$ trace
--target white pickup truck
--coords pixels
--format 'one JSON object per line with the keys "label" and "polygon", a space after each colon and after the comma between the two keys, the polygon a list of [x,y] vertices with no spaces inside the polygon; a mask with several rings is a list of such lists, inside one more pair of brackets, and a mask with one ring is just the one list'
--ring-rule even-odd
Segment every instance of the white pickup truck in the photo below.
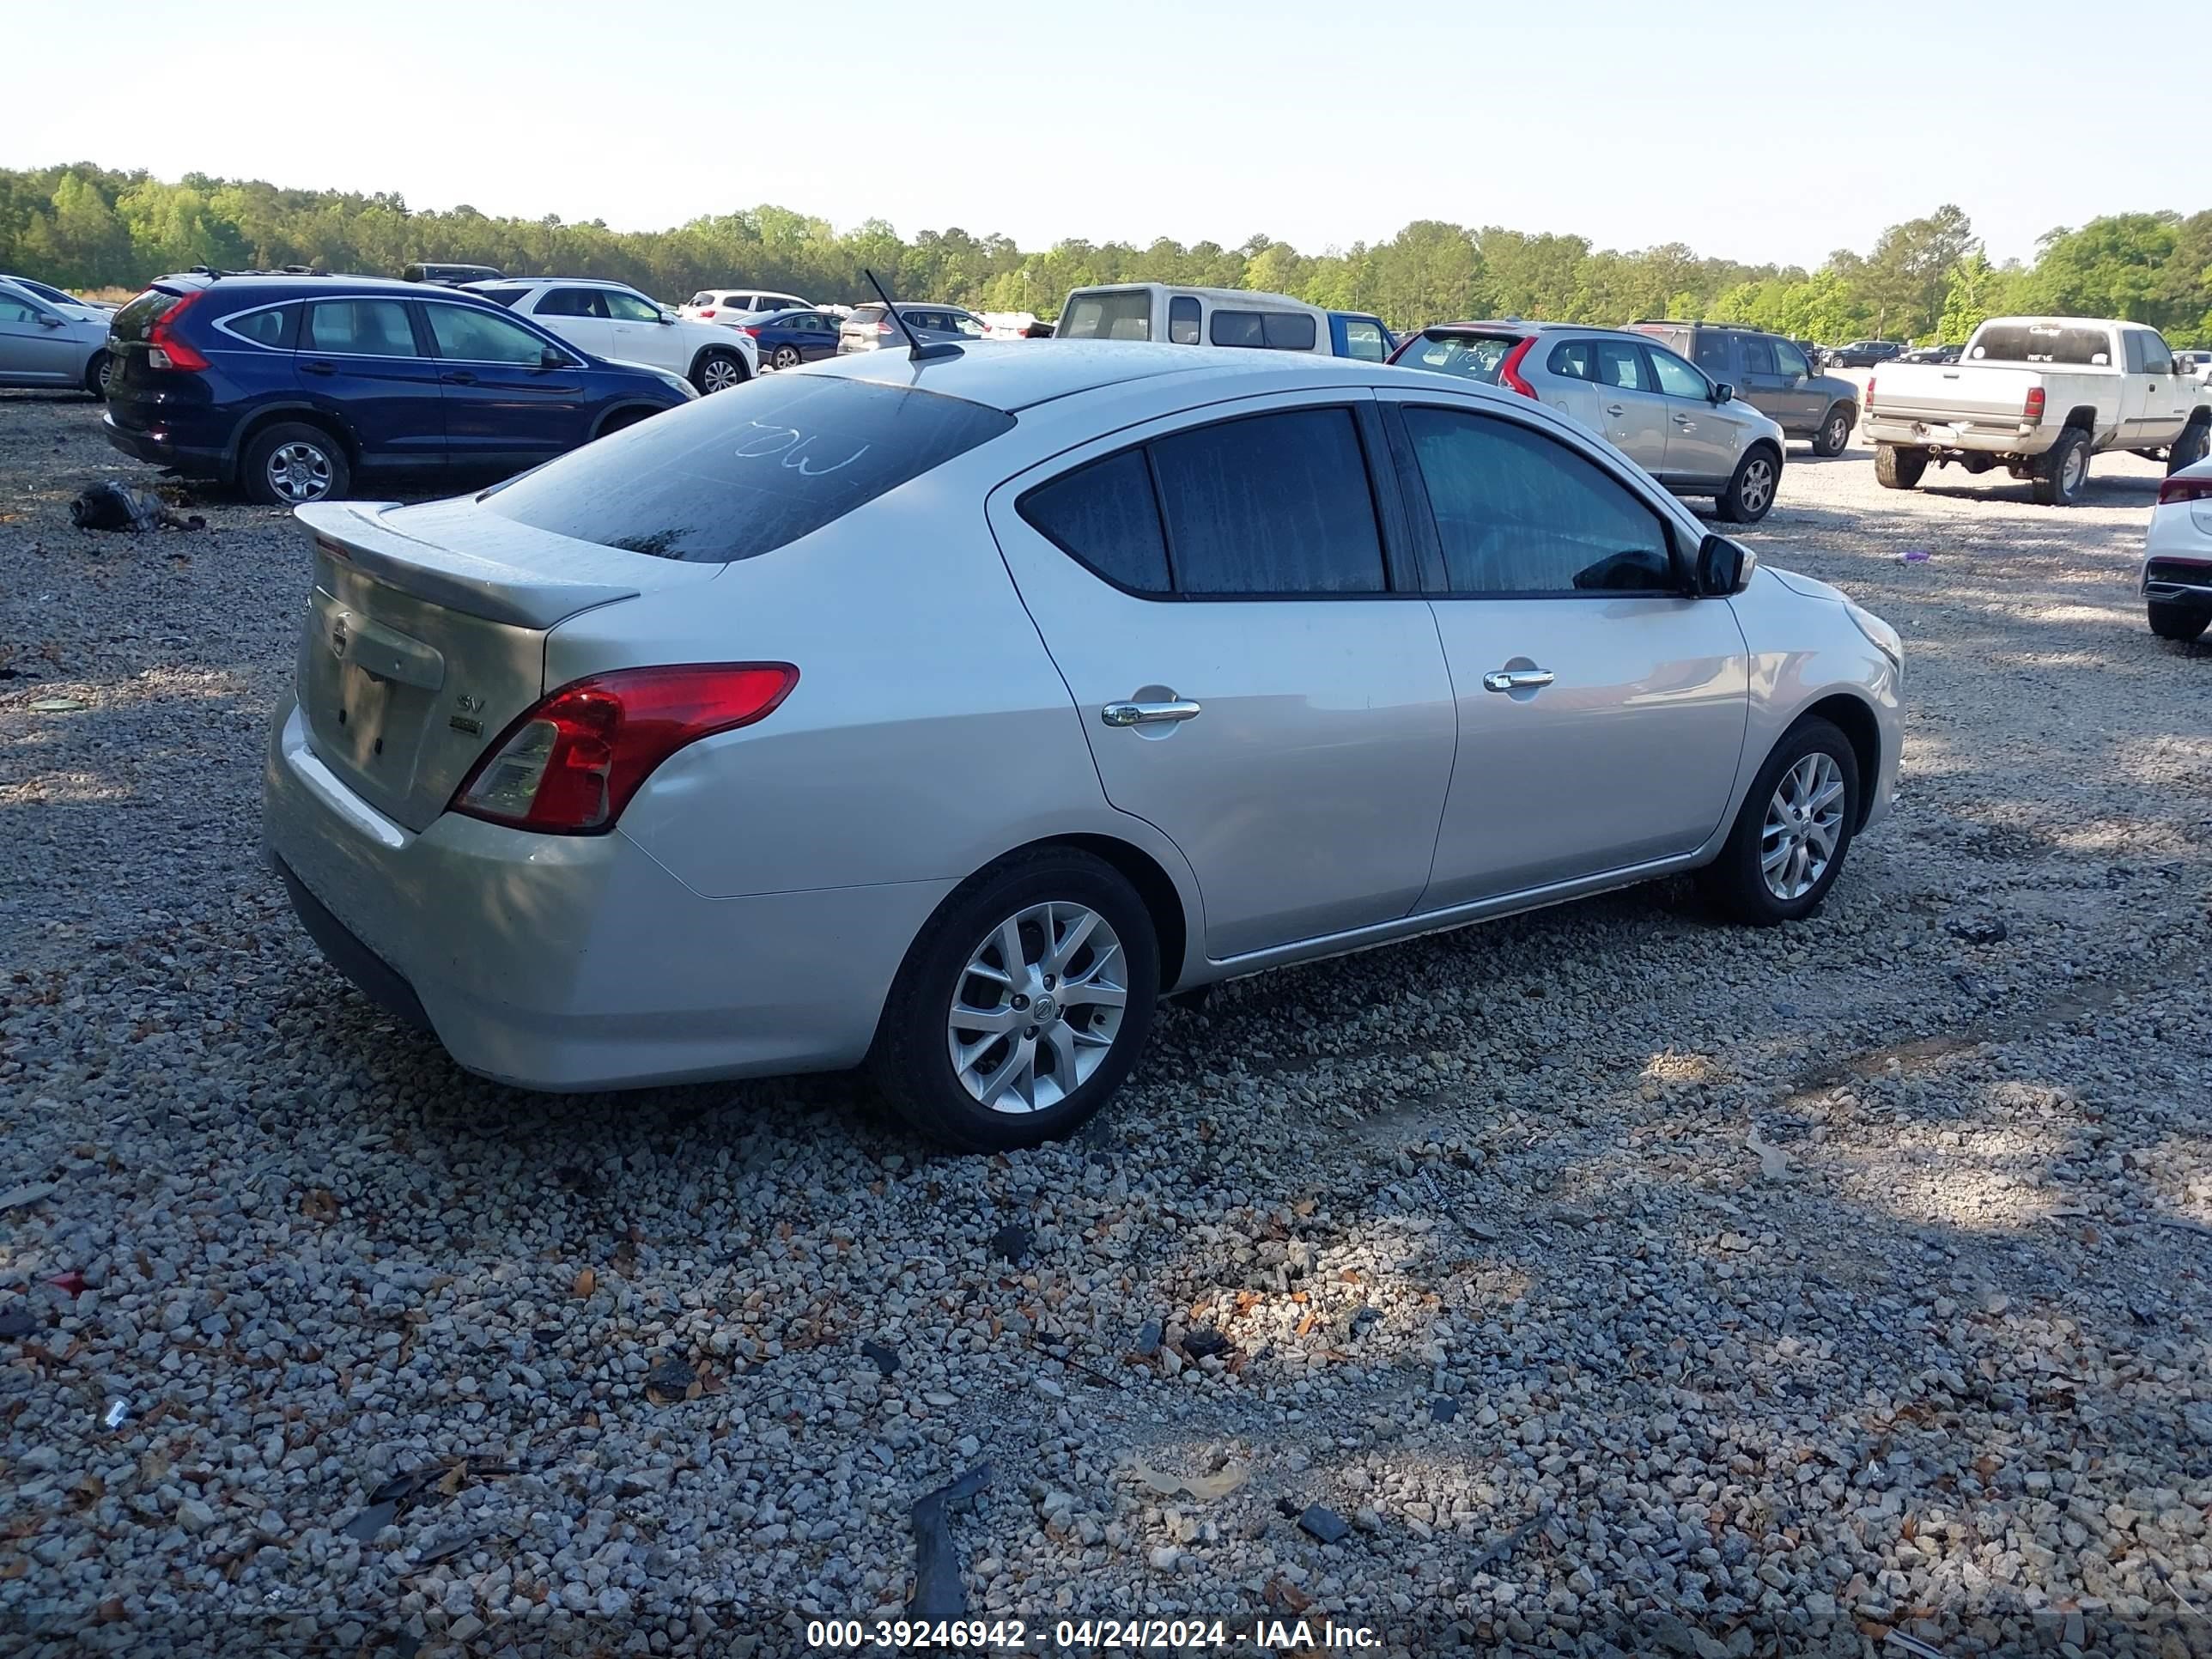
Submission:
{"label": "white pickup truck", "polygon": [[2015,478],[2028,480],[2039,504],[2071,505],[2085,488],[2091,453],[2118,449],[2166,461],[2170,473],[2203,458],[2212,440],[2212,389],[2179,372],[2172,353],[2155,330],[2135,322],[2069,318],[2002,318],[1983,322],[1954,365],[1885,363],[1877,367],[1867,389],[1863,435],[1875,445],[1876,478],[1885,488],[1911,489],[1931,461],[1980,474],[2002,465]]}

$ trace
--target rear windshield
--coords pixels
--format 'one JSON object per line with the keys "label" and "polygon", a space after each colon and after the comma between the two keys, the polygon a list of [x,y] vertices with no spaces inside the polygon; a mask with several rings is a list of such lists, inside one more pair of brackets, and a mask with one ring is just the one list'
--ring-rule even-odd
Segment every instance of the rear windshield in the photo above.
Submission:
{"label": "rear windshield", "polygon": [[1966,357],[1976,362],[2048,363],[2083,366],[2111,362],[2112,341],[2106,331],[2101,329],[2021,324],[1984,326],[1974,337]]}
{"label": "rear windshield", "polygon": [[117,341],[130,342],[143,340],[155,323],[184,296],[157,289],[150,289],[122,307],[111,319],[110,333]]}
{"label": "rear windshield", "polygon": [[480,497],[486,508],[532,527],[647,555],[688,562],[724,562],[752,558],[785,546],[1013,427],[1013,416],[967,401],[920,390],[830,377],[791,374],[758,379],[683,406],[572,453]]}
{"label": "rear windshield", "polygon": [[1152,295],[1148,290],[1074,294],[1055,330],[1059,337],[1146,341],[1150,339]]}
{"label": "rear windshield", "polygon": [[1396,360],[1401,366],[1431,369],[1495,386],[1498,383],[1500,364],[1522,337],[1511,334],[1462,333],[1423,335]]}

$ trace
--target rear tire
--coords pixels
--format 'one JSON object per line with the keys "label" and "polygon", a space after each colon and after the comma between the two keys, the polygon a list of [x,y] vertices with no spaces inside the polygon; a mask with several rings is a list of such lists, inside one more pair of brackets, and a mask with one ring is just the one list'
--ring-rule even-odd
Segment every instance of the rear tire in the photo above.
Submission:
{"label": "rear tire", "polygon": [[2169,449],[2166,467],[2167,477],[2205,459],[2208,453],[2212,453],[2212,422],[2198,421],[2191,423]]}
{"label": "rear tire", "polygon": [[1760,522],[1771,508],[1778,493],[1782,468],[1779,456],[1768,446],[1757,443],[1741,458],[1727,489],[1717,499],[1717,512],[1723,520],[1738,525]]}
{"label": "rear tire", "polygon": [[788,345],[782,345],[775,348],[772,358],[772,366],[778,370],[785,370],[799,367],[803,359],[797,348]]}
{"label": "rear tire", "polygon": [[[1855,752],[1844,733],[1828,720],[1814,718],[1801,722],[1778,743],[1749,789],[1720,857],[1699,873],[1699,884],[1724,913],[1746,926],[1767,927],[1804,918],[1820,907],[1842,869],[1859,817],[1862,786]],[[1766,863],[1777,852],[1802,843],[1810,850],[1803,866],[1785,855],[1771,881]],[[1826,831],[1828,851],[1816,874],[1811,866],[1822,841],[1806,830]],[[1813,782],[1813,793],[1792,799],[1801,779]],[[1808,823],[1790,810],[1800,802],[1812,807]],[[1823,799],[1832,784],[1841,784],[1840,796]],[[1809,876],[1803,892],[1794,890]]]}
{"label": "rear tire", "polygon": [[113,362],[109,353],[103,349],[94,354],[88,363],[83,388],[95,401],[106,401],[107,384]]}
{"label": "rear tire", "polygon": [[2077,503],[2085,491],[2088,476],[2089,440],[2079,428],[2066,428],[2037,466],[2032,480],[2032,495],[2037,504],[2049,506],[2070,506]]}
{"label": "rear tire", "polygon": [[1847,447],[1850,433],[1856,422],[1856,409],[1849,403],[1839,403],[1828,411],[1813,441],[1813,453],[1820,458],[1832,458],[1842,453]]}
{"label": "rear tire", "polygon": [[343,447],[325,428],[298,422],[282,422],[261,431],[247,446],[240,464],[240,487],[249,500],[259,504],[293,507],[316,501],[342,499],[348,492],[350,482],[349,464]]}
{"label": "rear tire", "polygon": [[2202,636],[2212,623],[2212,613],[2173,605],[2150,601],[2147,607],[2149,627],[2154,635],[2161,639],[2183,642],[2192,641]]}
{"label": "rear tire", "polygon": [[[1148,1037],[1159,986],[1157,936],[1149,911],[1130,883],[1103,860],[1070,848],[1049,848],[1008,857],[973,877],[945,901],[911,946],[884,1006],[868,1063],[880,1091],[920,1133],[962,1152],[988,1152],[1031,1146],[1068,1135],[1103,1106],[1131,1071]],[[1040,1027],[1020,1023],[1049,999],[1053,1004]],[[1104,937],[1113,951],[1094,955],[1091,942]],[[1022,962],[1008,964],[1010,930]],[[955,1042],[969,1058],[965,1069],[956,1068]],[[977,1015],[962,1024],[956,1007]]]}
{"label": "rear tire", "polygon": [[1894,445],[1884,443],[1875,447],[1875,466],[1877,481],[1882,487],[1893,489],[1910,489],[1917,486],[1927,467],[1928,459],[1924,452],[1905,450]]}
{"label": "rear tire", "polygon": [[750,377],[744,359],[739,354],[720,349],[710,349],[702,354],[696,362],[691,377],[694,386],[704,395],[723,391],[744,383]]}

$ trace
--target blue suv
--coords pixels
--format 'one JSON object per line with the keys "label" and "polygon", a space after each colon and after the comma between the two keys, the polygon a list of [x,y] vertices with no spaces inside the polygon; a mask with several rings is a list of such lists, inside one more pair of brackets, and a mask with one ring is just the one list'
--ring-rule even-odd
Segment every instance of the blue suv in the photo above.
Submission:
{"label": "blue suv", "polygon": [[116,314],[112,324],[109,400],[102,422],[110,443],[125,453],[186,475],[236,485],[253,501],[282,506],[343,496],[364,475],[396,471],[514,472],[698,396],[683,378],[654,368],[597,359],[489,301],[451,289],[392,280],[301,272],[193,272],[162,277]]}

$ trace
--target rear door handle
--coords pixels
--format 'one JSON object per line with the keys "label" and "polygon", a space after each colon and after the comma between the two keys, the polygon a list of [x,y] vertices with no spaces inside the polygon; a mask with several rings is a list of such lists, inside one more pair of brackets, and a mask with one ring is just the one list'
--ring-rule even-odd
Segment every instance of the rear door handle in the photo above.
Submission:
{"label": "rear door handle", "polygon": [[1694,430],[1695,422],[1688,417],[1677,413],[1673,418],[1676,424],[1686,430]]}
{"label": "rear door handle", "polygon": [[462,370],[446,374],[441,378],[447,383],[471,386],[477,384],[477,377],[469,371]]}
{"label": "rear door handle", "polygon": [[325,362],[307,362],[299,364],[302,372],[326,376],[332,374],[335,371],[334,365]]}
{"label": "rear door handle", "polygon": [[1624,405],[1618,404],[1607,405],[1605,412],[1611,416],[1618,417],[1623,416],[1626,412]]}
{"label": "rear door handle", "polygon": [[1487,691],[1503,693],[1524,689],[1538,689],[1553,684],[1556,677],[1553,672],[1540,669],[1492,671],[1483,675],[1483,684]]}
{"label": "rear door handle", "polygon": [[1201,704],[1186,698],[1150,702],[1122,702],[1107,704],[1100,710],[1103,722],[1111,727],[1124,727],[1151,724],[1180,723],[1197,717],[1202,711]]}

